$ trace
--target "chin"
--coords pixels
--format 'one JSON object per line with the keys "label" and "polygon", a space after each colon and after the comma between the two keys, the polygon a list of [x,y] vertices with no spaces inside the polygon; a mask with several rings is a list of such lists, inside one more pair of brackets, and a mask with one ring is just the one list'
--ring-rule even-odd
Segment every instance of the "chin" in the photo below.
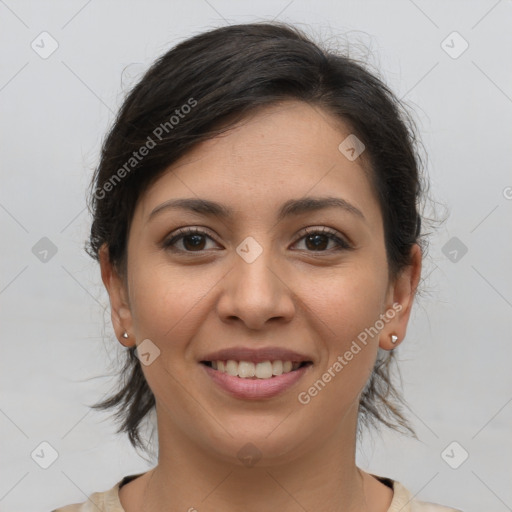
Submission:
{"label": "chin", "polygon": [[[244,426],[237,422],[237,432],[230,431],[232,437],[223,430],[221,438],[217,437],[215,443],[211,444],[212,438],[208,439],[208,449],[216,453],[224,462],[250,467],[270,467],[292,462],[301,456],[309,449],[313,449],[308,441],[312,438],[303,427],[292,433],[281,416],[275,417],[271,427],[264,428],[253,419]],[[233,421],[230,425],[236,425]]]}

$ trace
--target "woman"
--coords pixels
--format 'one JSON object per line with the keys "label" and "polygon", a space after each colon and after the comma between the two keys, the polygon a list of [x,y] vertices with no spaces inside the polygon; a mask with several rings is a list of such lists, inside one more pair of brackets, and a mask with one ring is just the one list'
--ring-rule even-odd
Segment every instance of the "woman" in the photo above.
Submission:
{"label": "woman", "polygon": [[412,431],[400,409],[401,400],[389,373],[394,349],[403,341],[421,272],[422,252],[421,216],[417,209],[423,193],[413,128],[395,96],[375,77],[351,59],[323,50],[294,27],[272,22],[222,27],[184,41],[159,59],[128,96],[104,144],[91,195],[93,221],[88,252],[100,262],[102,278],[110,297],[112,320],[117,337],[127,350],[123,389],[96,408],[116,407],[134,447],[141,446],[139,423],[155,408],[158,433],[158,465],[149,472],[127,476],[109,490],[92,494],[87,502],[59,508],[58,512],[103,510],[109,512],[278,510],[283,511],[452,511],[456,509],[420,502],[398,481],[364,472],[355,463],[356,440],[361,426],[380,422],[395,429]]}

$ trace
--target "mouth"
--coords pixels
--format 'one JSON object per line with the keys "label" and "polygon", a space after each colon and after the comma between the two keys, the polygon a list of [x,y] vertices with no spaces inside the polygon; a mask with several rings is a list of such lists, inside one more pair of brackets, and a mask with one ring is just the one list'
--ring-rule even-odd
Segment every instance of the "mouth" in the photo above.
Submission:
{"label": "mouth", "polygon": [[239,379],[258,380],[267,380],[274,379],[284,374],[295,372],[314,363],[311,361],[296,361],[270,360],[257,362],[228,360],[216,360],[214,361],[200,361],[201,364],[210,368],[220,373],[226,374],[232,377],[238,377]]}
{"label": "mouth", "polygon": [[200,365],[206,376],[213,383],[215,388],[219,389],[240,400],[265,400],[273,398],[298,385],[299,381],[307,375],[313,365],[313,361],[299,361],[267,360],[255,362],[247,361],[237,361],[229,359],[227,360],[215,360],[211,361],[205,360],[200,361]]}

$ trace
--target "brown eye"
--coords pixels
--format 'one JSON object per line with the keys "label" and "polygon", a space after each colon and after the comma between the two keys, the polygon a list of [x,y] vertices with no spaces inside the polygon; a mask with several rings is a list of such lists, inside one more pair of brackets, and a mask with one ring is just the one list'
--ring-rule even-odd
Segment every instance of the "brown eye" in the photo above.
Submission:
{"label": "brown eye", "polygon": [[204,249],[204,235],[193,234],[191,235],[186,235],[181,237],[183,241],[183,245],[188,249],[193,250],[199,249],[200,250]]}
{"label": "brown eye", "polygon": [[329,243],[330,239],[326,235],[322,234],[315,234],[311,235],[308,235],[305,237],[306,247],[313,250],[326,249]]}
{"label": "brown eye", "polygon": [[[163,248],[185,252],[199,252],[205,250],[206,239],[214,240],[205,232],[195,228],[185,228],[180,230],[173,236],[163,242]],[[176,247],[177,242],[182,242],[182,248]]]}
{"label": "brown eye", "polygon": [[305,229],[306,235],[299,240],[305,240],[306,250],[320,252],[327,252],[329,243],[333,242],[335,245],[334,251],[351,249],[351,246],[343,239],[338,236],[336,232],[328,228],[314,229]]}
{"label": "brown eye", "polygon": [[[305,241],[305,250],[308,252],[327,252],[332,251],[348,250],[352,248],[350,244],[340,237],[336,231],[324,227],[320,229],[315,229],[307,228],[304,230],[306,234],[299,239]],[[185,252],[192,253],[207,250],[207,239],[214,241],[212,237],[207,232],[194,228],[183,228],[171,237],[163,242],[162,246],[166,249],[178,252]],[[329,248],[329,243],[334,243],[334,247]],[[181,242],[181,247],[177,246]]]}

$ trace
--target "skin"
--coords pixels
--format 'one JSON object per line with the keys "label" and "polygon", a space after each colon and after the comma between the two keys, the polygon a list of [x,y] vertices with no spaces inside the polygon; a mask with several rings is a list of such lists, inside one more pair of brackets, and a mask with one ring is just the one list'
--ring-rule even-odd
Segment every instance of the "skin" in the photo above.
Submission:
{"label": "skin", "polygon": [[[127,347],[149,338],[160,350],[160,356],[142,370],[156,399],[159,446],[159,465],[120,489],[120,501],[127,512],[146,510],[251,511],[387,511],[394,492],[355,464],[357,408],[361,392],[372,371],[378,347],[390,351],[404,338],[421,269],[421,250],[417,244],[411,250],[412,263],[393,282],[389,279],[381,211],[360,158],[350,162],[337,148],[351,131],[325,111],[301,102],[289,101],[260,110],[228,133],[198,145],[177,162],[148,189],[137,204],[129,234],[126,276],[120,276],[109,262],[106,246],[100,252],[102,278],[110,296],[113,324],[120,342]],[[310,356],[314,363],[303,378],[290,389],[273,398],[257,401],[239,400],[216,388],[199,363],[201,356],[216,349],[237,346],[284,346]],[[359,333],[373,324],[397,302],[403,307],[365,347],[305,406],[298,401],[297,394],[308,389],[348,349]],[[285,201],[310,196],[320,197],[328,195],[345,199],[362,211],[364,219],[336,207],[275,221],[278,209]],[[234,217],[223,220],[182,210],[165,210],[148,220],[153,209],[171,198],[206,198],[233,208]],[[302,228],[332,228],[353,247],[336,251],[337,244],[326,237],[320,239],[324,244],[317,250]],[[174,252],[161,244],[180,228],[190,226],[207,232],[196,250],[190,237],[176,241]],[[264,251],[253,263],[247,263],[235,250],[248,235],[254,238]],[[236,453],[250,441],[261,453],[261,459],[252,467],[243,466]],[[390,342],[391,333],[399,336],[396,345]],[[131,337],[122,339],[125,330]]]}

